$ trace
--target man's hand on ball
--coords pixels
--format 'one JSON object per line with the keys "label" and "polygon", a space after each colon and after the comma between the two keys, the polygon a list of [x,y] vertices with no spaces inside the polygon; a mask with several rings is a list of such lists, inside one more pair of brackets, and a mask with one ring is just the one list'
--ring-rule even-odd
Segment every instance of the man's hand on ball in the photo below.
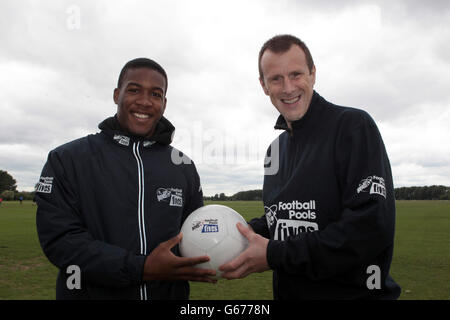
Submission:
{"label": "man's hand on ball", "polygon": [[156,280],[164,280],[173,281],[180,280],[216,283],[218,281],[209,277],[216,275],[216,271],[212,269],[206,269],[196,268],[195,265],[201,263],[209,261],[209,257],[207,256],[189,257],[191,258],[176,256],[170,249],[179,243],[182,238],[182,233],[179,233],[178,235],[166,241],[159,244],[150,254],[145,260],[143,276],[143,281]]}
{"label": "man's hand on ball", "polygon": [[228,279],[234,279],[243,278],[252,273],[257,272],[262,272],[270,269],[269,265],[268,265],[266,253],[269,240],[255,233],[250,227],[246,227],[240,223],[237,223],[237,227],[240,233],[248,239],[249,243],[248,247],[237,257],[231,261],[220,266],[218,270],[223,271],[222,277]]}

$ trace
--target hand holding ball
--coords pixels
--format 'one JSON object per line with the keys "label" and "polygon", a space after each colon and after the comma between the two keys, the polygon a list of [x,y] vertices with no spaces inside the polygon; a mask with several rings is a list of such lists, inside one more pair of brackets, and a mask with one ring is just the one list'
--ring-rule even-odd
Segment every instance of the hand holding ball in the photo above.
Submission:
{"label": "hand holding ball", "polygon": [[248,247],[248,240],[239,232],[236,226],[238,221],[247,227],[245,219],[238,213],[234,210],[226,206],[220,205],[207,205],[196,210],[189,215],[184,222],[181,230],[183,237],[179,246],[181,255],[185,257],[192,257],[206,255],[210,257],[210,261],[196,265],[200,268],[215,269],[217,272],[215,279],[220,278],[221,273],[218,269],[219,266],[230,261],[236,257]]}

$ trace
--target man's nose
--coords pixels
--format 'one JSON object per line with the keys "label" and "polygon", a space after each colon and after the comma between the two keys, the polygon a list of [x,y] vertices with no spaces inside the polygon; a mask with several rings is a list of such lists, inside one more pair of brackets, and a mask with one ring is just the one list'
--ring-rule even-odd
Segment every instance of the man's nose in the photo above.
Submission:
{"label": "man's nose", "polygon": [[289,94],[295,91],[295,86],[291,80],[292,79],[286,78],[283,83],[283,93]]}
{"label": "man's nose", "polygon": [[140,95],[136,101],[137,104],[144,106],[151,106],[152,104],[151,94],[148,94],[144,93]]}

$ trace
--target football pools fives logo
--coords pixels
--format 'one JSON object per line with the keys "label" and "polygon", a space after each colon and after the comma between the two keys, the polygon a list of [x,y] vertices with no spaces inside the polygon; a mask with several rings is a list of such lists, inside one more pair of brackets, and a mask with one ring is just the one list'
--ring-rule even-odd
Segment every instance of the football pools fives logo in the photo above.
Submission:
{"label": "football pools fives logo", "polygon": [[386,199],[386,191],[385,182],[384,178],[376,176],[377,175],[373,175],[361,180],[357,189],[357,193],[359,194],[363,192],[369,192],[369,194],[377,194],[382,196]]}
{"label": "football pools fives logo", "polygon": [[172,206],[182,207],[183,203],[182,194],[182,189],[174,188],[158,188],[156,192],[156,195],[158,202],[169,202],[169,205]]}
{"label": "football pools fives logo", "polygon": [[273,224],[276,223],[277,219],[277,208],[278,208],[277,204],[275,204],[269,207],[267,206],[264,206],[265,212],[266,217],[269,228],[272,227]]}
{"label": "football pools fives logo", "polygon": [[296,200],[288,202],[279,202],[270,206],[265,206],[265,213],[269,229],[276,223],[274,234],[274,240],[284,240],[290,236],[305,232],[313,232],[319,230],[318,225],[315,221],[317,216],[316,211],[316,201],[312,200],[303,202],[301,201]]}
{"label": "football pools fives logo", "polygon": [[194,221],[192,225],[192,231],[196,230],[200,230],[201,233],[214,233],[219,232],[219,226],[218,219],[207,219],[199,221]]}
{"label": "football pools fives logo", "polygon": [[45,177],[41,176],[39,181],[36,185],[35,188],[36,192],[44,193],[48,193],[49,195],[52,191],[54,177]]}

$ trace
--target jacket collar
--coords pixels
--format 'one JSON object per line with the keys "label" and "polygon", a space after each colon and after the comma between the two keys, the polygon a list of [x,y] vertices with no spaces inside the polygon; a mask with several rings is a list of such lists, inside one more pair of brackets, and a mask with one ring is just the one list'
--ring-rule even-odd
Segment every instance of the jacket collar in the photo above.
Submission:
{"label": "jacket collar", "polygon": [[[292,122],[291,125],[294,132],[298,129],[300,129],[306,125],[310,120],[310,119],[315,111],[317,103],[320,97],[320,95],[315,91],[314,91],[312,96],[311,101],[306,113],[304,115],[301,119]],[[292,133],[290,128],[288,126],[286,121],[284,117],[280,113],[280,115],[277,119],[276,123],[274,127],[276,129],[288,131],[290,133]]]}
{"label": "jacket collar", "polygon": [[128,146],[133,142],[141,141],[144,147],[148,147],[156,143],[164,145],[169,145],[172,141],[175,131],[175,127],[164,117],[162,117],[156,126],[154,134],[148,138],[131,134],[124,131],[120,125],[117,119],[117,115],[103,120],[97,127],[105,134],[113,139],[117,143],[121,145]]}

